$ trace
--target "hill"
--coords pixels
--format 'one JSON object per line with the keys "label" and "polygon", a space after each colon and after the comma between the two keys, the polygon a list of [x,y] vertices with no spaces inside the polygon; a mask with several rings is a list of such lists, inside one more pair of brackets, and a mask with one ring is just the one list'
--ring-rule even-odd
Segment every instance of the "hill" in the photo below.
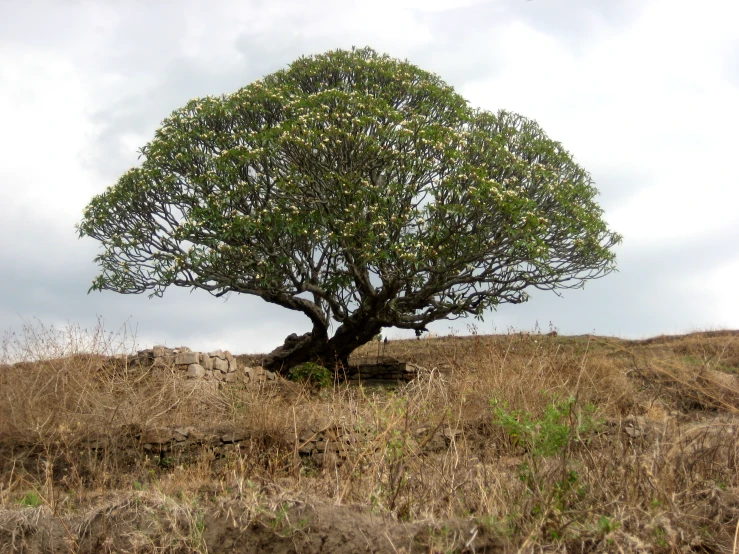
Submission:
{"label": "hill", "polygon": [[[252,388],[239,383],[187,380],[175,372],[106,364],[110,342],[71,340],[41,333],[20,338],[25,360],[0,367],[0,552],[406,552],[732,552],[739,510],[739,331],[716,331],[635,341],[609,337],[526,334],[452,336],[365,345],[353,357],[353,361],[392,357],[422,367],[415,380],[390,387],[336,385],[326,388],[276,379]],[[259,355],[235,356],[243,366],[259,365]]]}

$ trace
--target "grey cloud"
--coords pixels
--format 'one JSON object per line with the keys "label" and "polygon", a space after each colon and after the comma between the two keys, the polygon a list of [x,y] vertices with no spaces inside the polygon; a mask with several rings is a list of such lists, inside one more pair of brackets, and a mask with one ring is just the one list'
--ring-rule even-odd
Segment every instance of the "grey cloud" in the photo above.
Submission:
{"label": "grey cloud", "polygon": [[591,174],[595,181],[595,187],[599,190],[599,195],[596,200],[606,213],[606,221],[609,212],[626,202],[653,181],[654,177],[651,172],[632,167],[616,168],[595,165],[586,168]]}
{"label": "grey cloud", "polygon": [[[472,81],[493,77],[506,62],[506,50],[490,51],[491,38],[516,19],[555,38],[576,54],[587,50],[602,30],[615,32],[636,20],[645,3],[640,1],[582,0],[507,0],[437,13],[419,11],[413,16],[434,40],[394,38],[372,27],[335,25],[338,15],[323,7],[291,13],[287,2],[278,5],[276,18],[266,12],[276,3],[244,3],[236,13],[256,19],[236,39],[227,59],[182,53],[182,40],[189,23],[184,13],[196,13],[212,37],[233,5],[192,12],[195,2],[179,11],[173,2],[99,4],[114,8],[114,17],[89,15],[89,3],[37,3],[44,9],[28,9],[0,1],[0,35],[4,44],[57,53],[78,65],[93,93],[100,73],[116,74],[124,79],[111,99],[93,95],[93,121],[99,133],[91,138],[86,163],[111,184],[136,157],[121,140],[126,133],[150,138],[155,125],[192,97],[228,93],[286,65],[298,57],[334,48],[367,45],[435,72],[457,88]],[[37,317],[43,322],[76,322],[90,328],[100,316],[114,329],[127,322],[149,341],[193,345],[229,336],[231,351],[269,351],[291,332],[307,332],[310,323],[303,316],[246,296],[233,295],[225,302],[198,291],[170,290],[160,299],[104,293],[86,294],[96,270],[92,260],[97,250],[94,240],[77,240],[72,222],[53,221],[33,212],[8,214],[1,223],[0,262],[3,267],[3,290],[0,294],[0,330],[18,327],[24,319]],[[530,330],[536,321],[546,331],[550,321],[564,333],[594,333],[636,336],[687,330],[710,323],[711,314],[700,291],[690,294],[685,280],[694,280],[731,261],[736,249],[739,221],[723,231],[683,240],[650,241],[648,237],[627,237],[619,252],[619,272],[588,284],[584,290],[564,291],[562,299],[550,292],[532,291],[533,300],[521,306],[503,306],[478,326],[482,332],[503,331],[509,326]],[[656,178],[657,167],[643,168],[627,160],[622,166],[588,165],[602,194],[599,200],[607,215]],[[471,319],[437,322],[431,329],[444,334],[451,328],[466,332]],[[739,78],[729,62],[727,73]],[[387,330],[389,336],[402,335],[401,331]]]}
{"label": "grey cloud", "polygon": [[[609,28],[626,26],[638,17],[641,4],[635,1],[615,2],[608,0],[564,0],[560,1],[544,0],[506,0],[434,12],[418,11],[416,17],[427,25],[434,38],[432,44],[412,48],[413,61],[435,72],[452,85],[459,86],[472,80],[481,81],[494,78],[506,65],[506,51],[513,51],[519,46],[515,42],[503,44],[495,40],[496,35],[502,33],[514,18],[545,34],[556,38],[576,55],[584,52],[597,28],[594,23]],[[482,44],[495,44],[498,48],[481,47]]]}
{"label": "grey cloud", "polygon": [[[161,298],[148,299],[145,295],[127,296],[109,292],[87,294],[87,289],[96,269],[92,260],[98,246],[90,239],[77,240],[72,230],[67,235],[51,222],[46,225],[20,218],[6,233],[20,238],[11,249],[6,243],[0,252],[0,263],[4,268],[4,291],[0,320],[0,329],[19,328],[24,319],[37,318],[43,323],[74,322],[93,328],[100,316],[113,330],[127,323],[150,342],[196,345],[228,335],[238,337],[230,348],[238,352],[262,352],[271,350],[292,332],[301,333],[309,330],[309,321],[301,315],[247,296],[233,295],[225,301],[198,291],[171,289]],[[594,333],[637,337],[660,333],[690,330],[692,326],[708,324],[702,296],[686,296],[674,276],[681,275],[683,279],[696,278],[727,262],[726,253],[732,251],[735,236],[739,236],[739,225],[724,232],[683,241],[677,244],[629,244],[628,239],[619,252],[619,272],[589,283],[584,290],[564,291],[561,298],[550,292],[532,291],[532,300],[524,305],[504,306],[486,316],[485,323],[477,323],[471,318],[454,322],[440,321],[431,326],[432,331],[446,333],[451,328],[463,333],[468,332],[468,325],[476,324],[481,332],[504,331],[510,326],[519,329],[532,329],[536,322],[546,332],[550,321],[563,333]],[[384,332],[389,336],[404,336],[402,332],[390,329]],[[27,253],[25,263],[18,263],[23,252]],[[269,329],[269,339],[263,338],[264,329]]]}
{"label": "grey cloud", "polygon": [[[687,295],[682,284],[689,279],[697,279],[731,261],[726,254],[735,251],[735,237],[739,235],[739,223],[726,231],[670,243],[629,244],[628,236],[618,252],[618,272],[588,283],[583,290],[562,291],[562,298],[551,292],[532,291],[532,298],[528,303],[517,306],[502,306],[485,319],[496,323],[498,330],[505,330],[509,325],[521,329],[531,329],[536,321],[546,330],[550,321],[565,334],[594,332],[598,334],[628,337],[641,337],[663,333],[689,331],[712,323],[711,314],[707,312],[703,295]],[[726,283],[727,288],[733,285]]]}
{"label": "grey cloud", "polygon": [[723,64],[723,72],[726,76],[729,82],[731,82],[739,91],[739,40],[736,40],[731,46]]}
{"label": "grey cloud", "polygon": [[[239,352],[269,350],[279,345],[284,337],[293,332],[303,333],[309,329],[309,321],[301,315],[244,295],[232,295],[226,299],[217,299],[203,292],[172,288],[161,298],[149,299],[147,295],[122,295],[109,291],[87,294],[89,286],[97,271],[93,259],[97,251],[97,243],[91,239],[78,240],[71,225],[68,230],[51,221],[44,222],[20,216],[13,221],[6,221],[3,230],[4,237],[13,236],[16,240],[4,242],[0,251],[0,264],[3,268],[3,292],[0,301],[0,331],[20,328],[24,321],[35,319],[47,325],[57,322],[72,322],[88,328],[94,327],[99,317],[103,318],[113,329],[128,323],[154,342],[191,345],[217,339],[226,332],[244,337],[231,348]],[[265,327],[280,330],[266,342],[258,330]]]}
{"label": "grey cloud", "polygon": [[594,33],[600,32],[602,28],[611,29],[626,26],[637,19],[646,2],[638,0],[626,0],[615,2],[611,0],[565,0],[561,1],[543,0],[532,0],[525,2],[514,0],[507,0],[506,7],[510,10],[509,14],[530,25],[537,30],[556,37],[565,43],[576,54],[582,53],[588,49],[588,41]]}
{"label": "grey cloud", "polygon": [[[192,59],[180,58],[171,61],[159,74],[159,80],[156,84],[144,89],[133,87],[131,93],[114,104],[105,106],[91,115],[91,119],[98,126],[99,132],[92,142],[94,146],[86,160],[86,164],[110,182],[125,170],[134,153],[129,151],[129,147],[121,143],[121,136],[127,133],[144,134],[147,141],[153,138],[153,123],[162,121],[174,111],[193,98],[209,95],[217,95],[234,91],[255,79],[257,74],[251,68],[244,66],[238,71],[229,72],[212,70],[207,65]],[[144,146],[143,142],[137,148]]]}

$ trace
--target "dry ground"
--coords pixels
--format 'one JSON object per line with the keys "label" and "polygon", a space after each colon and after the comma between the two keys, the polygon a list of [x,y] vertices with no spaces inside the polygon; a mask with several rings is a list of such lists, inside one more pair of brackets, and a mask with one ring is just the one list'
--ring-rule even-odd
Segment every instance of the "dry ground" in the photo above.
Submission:
{"label": "dry ground", "polygon": [[[392,389],[335,387],[321,390],[282,381],[259,390],[179,380],[170,374],[107,370],[100,360],[125,348],[124,342],[99,330],[89,333],[74,329],[59,331],[37,326],[5,339],[0,367],[0,552],[440,552],[735,552],[739,502],[739,332],[709,332],[636,341],[591,336],[569,337],[527,334],[435,338],[365,345],[357,357],[393,356],[428,368],[415,382]],[[330,429],[358,437],[324,456],[301,455],[304,437]],[[190,426],[190,439],[176,444],[151,438]],[[259,356],[240,356],[243,362],[256,363]]]}

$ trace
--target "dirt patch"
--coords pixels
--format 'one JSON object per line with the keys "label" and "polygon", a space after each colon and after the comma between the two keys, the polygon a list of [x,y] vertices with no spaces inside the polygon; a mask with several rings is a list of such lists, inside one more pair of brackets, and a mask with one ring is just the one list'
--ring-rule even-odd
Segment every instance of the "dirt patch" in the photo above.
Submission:
{"label": "dirt patch", "polygon": [[92,553],[97,552],[187,552],[196,551],[212,553],[257,552],[268,554],[368,553],[381,554],[444,551],[445,546],[464,544],[463,552],[499,552],[505,549],[505,543],[476,526],[471,520],[458,520],[441,522],[434,525],[398,522],[390,517],[373,514],[368,509],[354,506],[333,506],[323,503],[285,502],[273,507],[248,508],[238,500],[207,502],[195,510],[146,494],[137,494],[105,502],[81,514],[63,517],[55,516],[50,510],[0,511],[0,552]]}

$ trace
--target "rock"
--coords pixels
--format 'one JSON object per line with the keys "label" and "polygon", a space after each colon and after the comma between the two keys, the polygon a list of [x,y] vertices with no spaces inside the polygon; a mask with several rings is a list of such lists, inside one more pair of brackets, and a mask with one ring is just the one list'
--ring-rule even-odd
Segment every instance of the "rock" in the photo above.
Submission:
{"label": "rock", "polygon": [[165,444],[173,440],[174,434],[171,429],[163,428],[153,428],[155,429],[150,429],[143,432],[141,438],[141,442],[144,444],[160,445]]}
{"label": "rock", "polygon": [[299,445],[298,452],[300,454],[307,455],[311,455],[316,452],[315,443],[310,441],[309,442]]}
{"label": "rock", "polygon": [[165,358],[166,357],[157,357],[153,359],[151,366],[153,368],[166,368],[170,366],[170,365]]}
{"label": "rock", "polygon": [[221,441],[226,444],[231,443],[235,443],[240,442],[246,439],[247,437],[245,433],[240,431],[232,431],[234,432],[227,433],[221,436]]}
{"label": "rock", "polygon": [[166,346],[161,345],[156,345],[151,348],[152,352],[155,357],[163,356],[166,354],[167,350]]}
{"label": "rock", "polygon": [[213,370],[213,359],[210,355],[201,353],[200,356],[200,364],[207,370]]}
{"label": "rock", "polygon": [[174,441],[179,442],[183,442],[187,440],[187,435],[184,435],[176,431],[173,433],[173,437]]}
{"label": "rock", "polygon": [[624,427],[624,432],[632,438],[636,438],[640,437],[645,433],[639,429],[632,427]]}
{"label": "rock", "polygon": [[206,370],[200,364],[196,363],[192,363],[188,366],[187,373],[187,378],[192,379],[198,379],[203,378],[206,374]]}
{"label": "rock", "polygon": [[278,378],[278,374],[266,370],[262,367],[249,367],[243,368],[238,361],[229,351],[217,350],[206,353],[192,351],[184,346],[170,349],[162,345],[157,345],[149,349],[139,351],[137,356],[133,356],[122,354],[109,357],[102,362],[115,369],[136,368],[146,371],[153,369],[170,369],[174,367],[184,371],[186,378],[230,383],[243,382],[252,386],[258,386],[269,381],[274,381]]}
{"label": "rock", "polygon": [[196,431],[194,427],[182,427],[174,429],[174,439],[177,441],[183,441],[187,439],[191,434]]}
{"label": "rock", "polygon": [[199,354],[194,352],[181,352],[175,356],[175,365],[186,365],[199,364]]}
{"label": "rock", "polygon": [[202,431],[188,426],[188,437],[190,440],[203,442],[206,438],[206,434]]}

